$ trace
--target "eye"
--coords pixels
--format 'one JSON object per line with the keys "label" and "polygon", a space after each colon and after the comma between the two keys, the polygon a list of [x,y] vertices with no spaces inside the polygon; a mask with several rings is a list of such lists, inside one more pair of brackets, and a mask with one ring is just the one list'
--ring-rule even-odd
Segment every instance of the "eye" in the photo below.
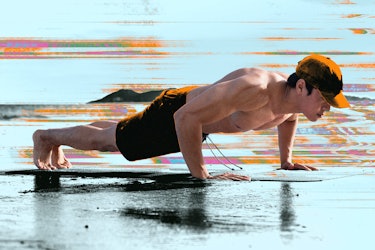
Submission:
{"label": "eye", "polygon": [[325,102],[325,99],[320,91],[316,88],[314,88],[318,94],[320,99],[320,100]]}

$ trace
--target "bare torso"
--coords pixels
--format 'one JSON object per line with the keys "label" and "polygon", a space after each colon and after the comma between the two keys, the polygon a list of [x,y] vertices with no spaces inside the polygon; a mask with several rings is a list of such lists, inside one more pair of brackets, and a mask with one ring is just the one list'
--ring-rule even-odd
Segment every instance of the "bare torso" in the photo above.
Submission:
{"label": "bare torso", "polygon": [[[285,94],[287,76],[284,74],[265,71],[258,69],[242,69],[237,72],[237,74],[229,75],[220,80],[214,84],[221,84],[229,80],[240,77],[247,77],[247,75],[253,75],[255,71],[260,71],[257,73],[268,75],[263,79],[267,79],[262,84],[256,83],[253,87],[250,77],[249,80],[249,88],[259,88],[263,95],[267,96],[267,100],[259,107],[255,109],[249,106],[248,110],[234,110],[234,112],[220,120],[212,123],[204,124],[202,128],[204,133],[232,133],[243,132],[251,130],[256,130],[267,129],[278,125],[290,118],[293,114],[278,113],[278,106],[280,106],[281,97]],[[210,89],[214,85],[209,85],[194,89],[187,95],[187,103],[189,103],[202,93]],[[246,91],[238,93],[240,95],[246,95]],[[252,105],[250,101],[248,105]],[[239,96],[240,99],[243,96]]]}

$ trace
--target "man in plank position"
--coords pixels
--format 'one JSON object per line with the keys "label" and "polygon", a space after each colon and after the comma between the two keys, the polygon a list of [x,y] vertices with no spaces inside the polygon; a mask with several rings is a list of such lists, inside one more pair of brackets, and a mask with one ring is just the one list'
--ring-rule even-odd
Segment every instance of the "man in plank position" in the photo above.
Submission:
{"label": "man in plank position", "polygon": [[278,132],[281,168],[291,170],[316,170],[316,168],[292,162],[292,150],[299,114],[303,114],[311,121],[315,121],[322,117],[325,111],[329,111],[331,106],[342,108],[350,106],[342,92],[343,85],[340,67],[328,58],[320,55],[310,55],[299,62],[294,73],[289,76],[282,73],[267,71],[255,68],[245,68],[233,71],[214,84],[200,87],[195,86],[163,91],[144,111],[125,118],[119,122],[105,121],[95,122],[89,125],[58,129],[38,130],[33,134],[34,146],[34,163],[38,168],[46,170],[71,167],[60,146],[64,145],[83,150],[120,151],[126,159],[131,161],[153,157],[175,152],[181,152],[192,176],[201,179],[218,179],[249,180],[249,176],[243,176],[231,173],[211,176],[205,167],[202,151],[202,142],[209,133],[235,133],[256,130],[266,129],[277,126]]}

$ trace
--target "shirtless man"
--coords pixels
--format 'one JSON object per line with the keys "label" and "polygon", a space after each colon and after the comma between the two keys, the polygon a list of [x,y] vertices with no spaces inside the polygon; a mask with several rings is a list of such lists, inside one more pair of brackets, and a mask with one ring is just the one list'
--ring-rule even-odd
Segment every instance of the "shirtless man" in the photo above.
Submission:
{"label": "shirtless man", "polygon": [[299,114],[304,114],[311,122],[320,119],[331,106],[342,108],[350,106],[342,92],[342,76],[339,67],[330,59],[320,55],[311,55],[299,62],[295,73],[289,76],[283,73],[271,72],[255,68],[245,68],[234,71],[212,85],[200,87],[189,87],[165,91],[150,104],[144,111],[117,122],[106,121],[96,122],[89,125],[58,129],[38,130],[33,134],[34,146],[34,163],[38,168],[46,170],[71,167],[60,146],[65,145],[82,150],[119,151],[130,161],[181,151],[192,176],[202,179],[218,179],[249,180],[250,177],[227,173],[211,177],[205,166],[202,151],[202,142],[209,133],[236,133],[245,131],[266,129],[277,126],[278,132],[281,168],[291,170],[316,170],[316,168],[292,162],[292,150]]}

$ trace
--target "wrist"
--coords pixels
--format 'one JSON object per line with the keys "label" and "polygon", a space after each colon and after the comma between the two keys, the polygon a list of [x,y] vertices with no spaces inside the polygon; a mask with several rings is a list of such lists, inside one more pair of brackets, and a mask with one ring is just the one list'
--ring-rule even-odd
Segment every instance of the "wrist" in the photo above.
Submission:
{"label": "wrist", "polygon": [[202,173],[194,174],[192,173],[191,175],[195,178],[203,180],[207,179],[211,179],[213,177],[207,172],[200,172]]}
{"label": "wrist", "polygon": [[293,165],[292,161],[285,161],[281,163],[281,167],[286,166],[288,166]]}
{"label": "wrist", "polygon": [[292,163],[293,162],[291,157],[287,157],[285,158],[281,158],[280,163],[281,161],[281,165],[288,163]]}

